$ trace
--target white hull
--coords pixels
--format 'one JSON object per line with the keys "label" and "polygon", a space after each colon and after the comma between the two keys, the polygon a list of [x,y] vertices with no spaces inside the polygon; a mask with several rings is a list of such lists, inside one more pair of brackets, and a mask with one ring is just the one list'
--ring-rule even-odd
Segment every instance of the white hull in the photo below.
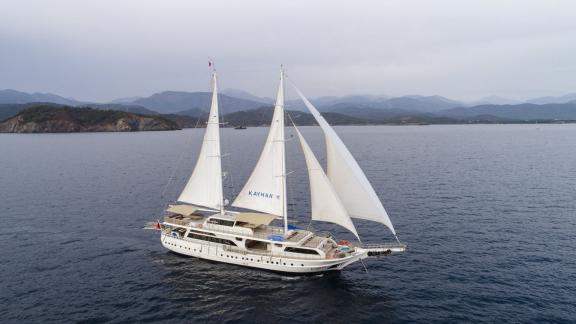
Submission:
{"label": "white hull", "polygon": [[232,251],[228,246],[221,244],[204,242],[186,238],[178,238],[168,235],[162,232],[161,237],[161,241],[163,246],[172,251],[181,254],[209,260],[255,268],[290,273],[315,273],[341,270],[350,264],[367,257],[367,251],[357,248],[357,251],[353,254],[344,258],[332,259],[317,259],[295,258],[254,253],[247,251]]}

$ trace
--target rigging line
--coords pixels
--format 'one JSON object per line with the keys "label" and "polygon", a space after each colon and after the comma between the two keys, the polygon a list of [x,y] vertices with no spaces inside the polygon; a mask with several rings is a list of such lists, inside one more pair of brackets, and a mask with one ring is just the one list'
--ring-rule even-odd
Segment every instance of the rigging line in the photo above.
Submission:
{"label": "rigging line", "polygon": [[366,273],[368,273],[368,270],[362,259],[360,259],[361,263],[363,266]]}
{"label": "rigging line", "polygon": [[[294,128],[296,129],[296,127],[295,123],[290,114],[287,110],[286,112],[286,116],[287,115]],[[306,230],[309,231],[312,225],[312,217],[309,217],[309,220]],[[291,203],[295,205],[294,202],[294,196],[291,191],[290,196],[291,194]],[[292,186],[291,188],[290,186],[289,190],[293,190]],[[308,169],[306,166],[306,170],[308,173]],[[294,173],[297,170],[293,170]],[[311,202],[310,200],[310,204],[311,206]]]}
{"label": "rigging line", "polygon": [[[222,174],[227,174],[223,178],[223,188],[224,186],[224,180],[228,180],[230,191],[230,196],[235,198],[236,194],[236,190],[234,178],[234,174],[232,171],[232,158],[233,154],[229,153],[222,154],[226,159],[221,158],[221,163],[224,164],[225,170]],[[220,121],[223,126],[229,124],[225,120],[225,113],[219,103]],[[223,143],[228,151],[232,146],[230,143],[230,136],[223,136]],[[220,96],[220,94],[217,95]]]}
{"label": "rigging line", "polygon": [[[295,206],[295,198],[293,193],[294,191],[294,189],[292,185],[288,186],[287,185],[290,194],[289,198],[289,202],[291,206]],[[289,118],[293,125],[294,127],[294,123],[291,117],[289,112],[286,110],[284,110],[285,115]],[[292,210],[292,213],[294,213],[294,210]],[[294,172],[293,170],[292,172]],[[288,182],[287,183],[288,185]]]}
{"label": "rigging line", "polygon": [[[180,154],[169,178],[168,177],[168,181],[164,187],[164,188],[161,193],[161,199],[165,199],[165,194],[168,188],[172,182],[175,178],[175,173],[179,170],[181,162],[186,151],[182,150]],[[187,142],[185,142],[186,146],[186,147],[190,147],[192,142],[192,137],[189,137]]]}
{"label": "rigging line", "polygon": [[[288,112],[287,114],[294,128],[296,129],[296,126],[290,114]],[[309,232],[312,225],[312,217],[310,217],[310,220],[306,229]],[[307,172],[310,172],[311,169],[308,169],[308,167],[306,167]],[[358,239],[361,243],[360,238],[358,238]],[[321,168],[322,172],[324,172],[323,169],[322,170]],[[312,204],[312,202],[309,203]]]}
{"label": "rigging line", "polygon": [[[161,199],[164,199],[165,197],[166,192],[168,188],[171,184],[174,179],[175,181],[175,175],[179,168],[183,157],[185,153],[185,150],[182,150],[178,158],[175,166],[169,178],[160,195]],[[186,147],[190,147],[192,143],[192,137],[188,137],[188,142],[185,142]],[[200,115],[196,121],[196,123],[194,127],[194,129],[198,128],[199,123],[201,119]],[[213,61],[209,58],[209,62],[213,65]],[[167,201],[166,205],[170,204]]]}

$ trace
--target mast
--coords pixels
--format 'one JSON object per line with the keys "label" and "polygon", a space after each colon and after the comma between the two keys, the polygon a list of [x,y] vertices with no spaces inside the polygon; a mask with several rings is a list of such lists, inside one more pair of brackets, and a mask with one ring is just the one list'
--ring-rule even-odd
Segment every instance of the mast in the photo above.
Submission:
{"label": "mast", "polygon": [[279,93],[277,103],[281,108],[281,145],[282,159],[281,157],[282,165],[282,193],[283,207],[284,229],[284,234],[288,233],[288,220],[287,209],[286,170],[285,144],[285,101],[284,74],[284,70],[281,64],[280,73],[280,80]]}
{"label": "mast", "polygon": [[218,132],[218,151],[215,157],[217,160],[219,171],[219,175],[218,179],[220,190],[220,214],[223,215],[225,214],[225,205],[224,201],[225,201],[223,189],[222,157],[220,144],[220,120],[219,115],[218,92],[218,88],[216,71],[214,63],[211,63],[213,70],[213,88],[211,110],[211,116],[213,108],[215,111],[215,116],[216,116],[213,120],[209,119],[209,122],[216,123],[213,128],[217,128]]}
{"label": "mast", "polygon": [[254,210],[282,217],[284,221],[284,231],[288,232],[286,188],[286,181],[284,123],[284,74],[283,69],[281,69],[279,86],[274,111],[267,138],[258,161],[248,180],[232,204],[232,206]]}

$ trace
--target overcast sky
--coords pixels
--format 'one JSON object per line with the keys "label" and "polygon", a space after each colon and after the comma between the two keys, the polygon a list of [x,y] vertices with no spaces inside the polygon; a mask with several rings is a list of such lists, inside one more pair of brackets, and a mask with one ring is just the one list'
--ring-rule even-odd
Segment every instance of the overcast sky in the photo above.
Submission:
{"label": "overcast sky", "polygon": [[207,1],[35,0],[0,0],[0,89],[8,88],[31,92],[50,92],[82,100],[106,101],[120,97],[145,96],[165,90],[205,91],[209,89],[208,57],[214,58],[219,72],[221,88],[238,88],[263,96],[274,97],[279,63],[285,64],[289,77],[310,97],[330,95],[365,94],[404,95],[408,94],[441,95],[460,100],[473,100],[490,94],[519,99],[576,92],[576,1],[434,0],[364,1],[277,1]]}

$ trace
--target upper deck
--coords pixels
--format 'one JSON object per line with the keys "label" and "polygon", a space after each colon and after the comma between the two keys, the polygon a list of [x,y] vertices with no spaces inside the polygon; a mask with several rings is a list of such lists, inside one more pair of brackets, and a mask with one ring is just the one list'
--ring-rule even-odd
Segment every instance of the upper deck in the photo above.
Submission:
{"label": "upper deck", "polygon": [[310,231],[300,229],[294,230],[290,230],[285,234],[283,227],[274,226],[263,224],[254,224],[247,222],[240,222],[235,220],[238,213],[231,212],[227,212],[223,215],[210,211],[199,210],[190,215],[170,214],[164,217],[165,224],[205,231],[215,232],[229,235],[232,234],[236,236],[248,239],[256,239],[273,243],[287,243],[290,245],[300,245],[313,248],[317,248],[328,237],[320,237],[316,236]]}

